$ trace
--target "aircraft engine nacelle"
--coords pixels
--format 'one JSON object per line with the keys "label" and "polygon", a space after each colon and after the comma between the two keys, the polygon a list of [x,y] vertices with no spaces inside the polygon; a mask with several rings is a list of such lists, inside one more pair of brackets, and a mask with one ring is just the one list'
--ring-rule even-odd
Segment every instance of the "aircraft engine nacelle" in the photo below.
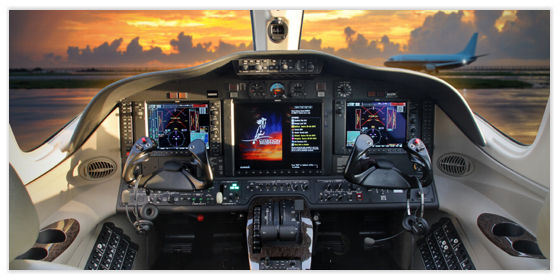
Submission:
{"label": "aircraft engine nacelle", "polygon": [[426,64],[425,66],[425,70],[428,72],[432,72],[437,71],[437,69],[435,65],[433,64]]}

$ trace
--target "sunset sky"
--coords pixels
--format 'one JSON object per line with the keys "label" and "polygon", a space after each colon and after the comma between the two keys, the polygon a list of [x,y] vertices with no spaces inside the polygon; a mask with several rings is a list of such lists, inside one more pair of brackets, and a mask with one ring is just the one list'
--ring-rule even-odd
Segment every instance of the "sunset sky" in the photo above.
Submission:
{"label": "sunset sky", "polygon": [[[10,67],[73,67],[106,66],[182,67],[195,65],[237,51],[252,49],[250,11],[217,11],[213,10],[191,11],[18,11],[11,10],[10,15]],[[356,61],[380,66],[389,56],[401,53],[423,53],[446,52],[452,53],[460,51],[474,32],[479,32],[478,54],[491,53],[476,63],[482,65],[548,65],[550,57],[550,13],[546,11],[459,11],[405,10],[401,11],[385,10],[370,11],[352,10],[332,11],[305,11],[301,47],[325,51]]]}

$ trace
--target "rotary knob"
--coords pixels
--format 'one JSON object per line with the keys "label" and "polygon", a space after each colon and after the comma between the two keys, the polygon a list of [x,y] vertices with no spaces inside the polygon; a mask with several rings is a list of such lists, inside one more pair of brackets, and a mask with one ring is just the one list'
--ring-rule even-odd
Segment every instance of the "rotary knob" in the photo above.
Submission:
{"label": "rotary knob", "polygon": [[308,69],[311,73],[315,68],[315,66],[311,63],[309,63],[308,65]]}
{"label": "rotary knob", "polygon": [[223,202],[223,193],[221,192],[217,192],[216,197],[216,203],[218,204],[222,204]]}

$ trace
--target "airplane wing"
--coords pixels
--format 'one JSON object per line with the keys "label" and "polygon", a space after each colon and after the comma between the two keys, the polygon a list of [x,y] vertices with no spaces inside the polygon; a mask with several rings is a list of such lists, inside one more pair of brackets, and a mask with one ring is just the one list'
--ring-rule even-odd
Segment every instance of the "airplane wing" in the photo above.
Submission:
{"label": "airplane wing", "polygon": [[429,71],[433,71],[440,68],[447,66],[457,65],[463,63],[456,61],[450,61],[452,62],[438,63],[431,63],[425,64],[425,69]]}

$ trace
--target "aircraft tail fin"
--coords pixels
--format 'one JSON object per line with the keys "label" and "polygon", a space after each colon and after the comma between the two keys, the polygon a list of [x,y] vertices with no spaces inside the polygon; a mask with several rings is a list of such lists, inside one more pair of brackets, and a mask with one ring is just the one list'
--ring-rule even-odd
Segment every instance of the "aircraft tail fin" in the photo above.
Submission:
{"label": "aircraft tail fin", "polygon": [[459,54],[467,54],[471,56],[474,56],[477,42],[478,33],[474,33],[466,46]]}

